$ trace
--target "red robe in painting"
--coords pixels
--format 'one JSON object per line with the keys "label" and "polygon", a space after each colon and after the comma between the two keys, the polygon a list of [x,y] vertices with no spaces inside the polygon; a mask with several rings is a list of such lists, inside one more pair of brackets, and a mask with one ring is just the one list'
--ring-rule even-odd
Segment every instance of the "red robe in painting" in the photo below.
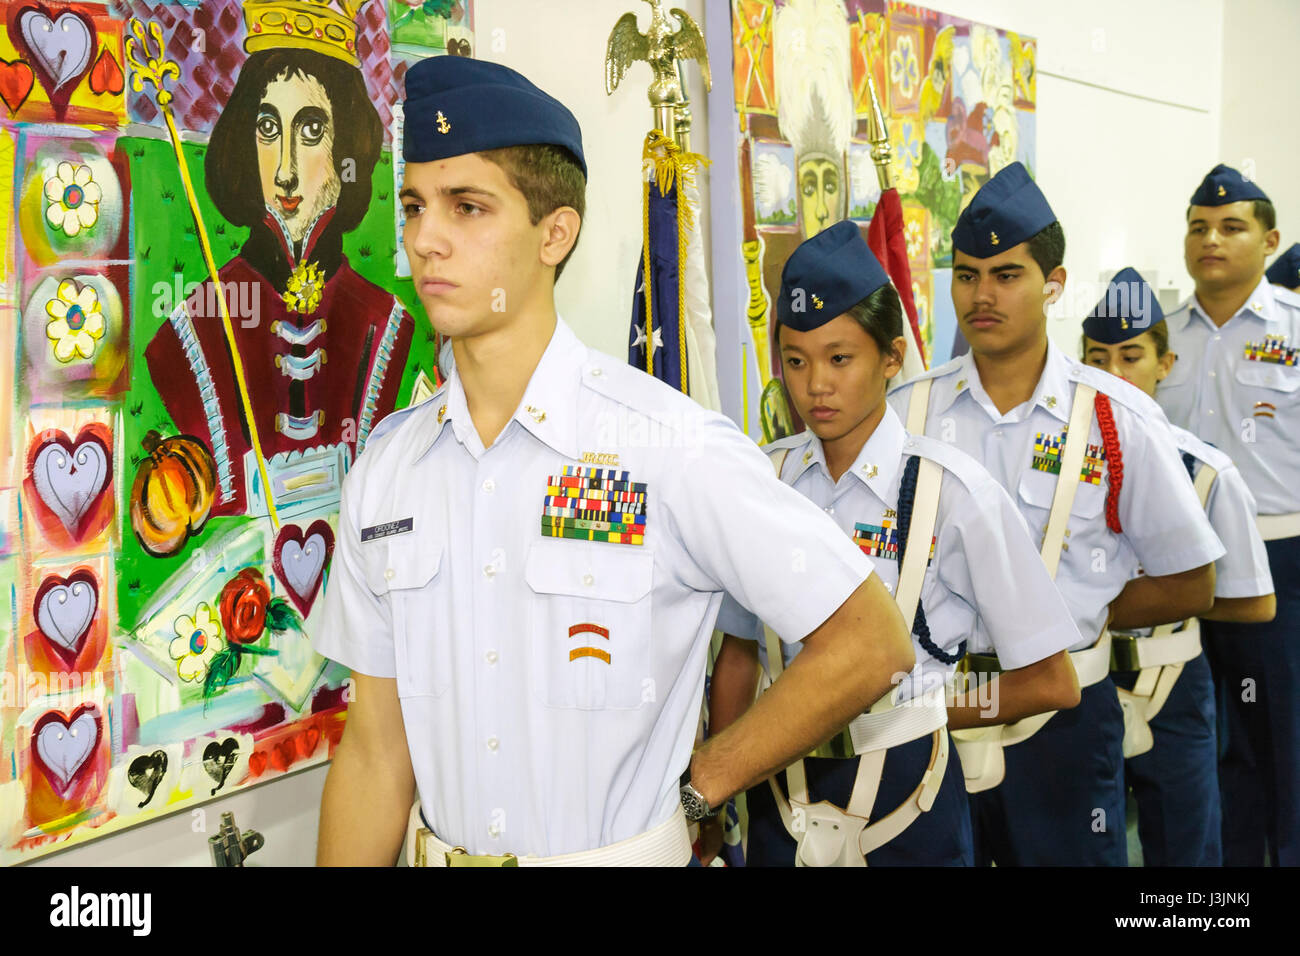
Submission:
{"label": "red robe in painting", "polygon": [[[393,296],[353,271],[344,256],[324,285],[319,305],[307,315],[289,310],[280,292],[241,255],[218,270],[227,294],[234,333],[265,459],[284,453],[347,443],[354,461],[374,425],[394,409],[411,342],[414,322]],[[151,377],[179,433],[195,436],[207,443],[217,466],[218,486],[211,515],[246,514],[245,456],[252,448],[223,325],[209,282],[164,323],[145,350]],[[239,305],[256,295],[259,309],[257,325],[238,315]],[[309,262],[312,240],[309,236],[302,258]]]}

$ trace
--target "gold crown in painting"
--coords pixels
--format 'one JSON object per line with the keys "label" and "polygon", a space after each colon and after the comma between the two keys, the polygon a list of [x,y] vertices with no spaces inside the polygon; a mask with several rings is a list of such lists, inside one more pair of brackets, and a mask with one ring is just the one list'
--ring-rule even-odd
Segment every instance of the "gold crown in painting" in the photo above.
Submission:
{"label": "gold crown in painting", "polygon": [[262,50],[290,48],[313,50],[342,60],[354,66],[360,66],[356,48],[356,15],[369,0],[245,0],[243,8],[247,35],[244,48],[251,54]]}

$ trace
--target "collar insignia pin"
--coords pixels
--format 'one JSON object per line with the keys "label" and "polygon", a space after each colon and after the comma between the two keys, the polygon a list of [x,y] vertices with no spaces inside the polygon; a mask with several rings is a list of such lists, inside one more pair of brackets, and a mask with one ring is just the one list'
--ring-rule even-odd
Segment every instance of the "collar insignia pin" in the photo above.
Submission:
{"label": "collar insignia pin", "polygon": [[443,404],[440,408],[437,415],[437,423],[440,424],[443,422],[445,414],[447,409],[447,405]]}
{"label": "collar insignia pin", "polygon": [[808,451],[803,455],[802,462],[805,466],[810,462],[813,456],[813,451]]}
{"label": "collar insignia pin", "polygon": [[960,379],[956,384],[956,391],[960,392],[962,390],[966,387],[967,381],[964,379]]}
{"label": "collar insignia pin", "polygon": [[878,474],[878,467],[875,465],[863,465],[863,470],[867,473],[866,478],[870,479],[876,477]]}
{"label": "collar insignia pin", "polygon": [[1050,395],[1046,397],[1046,404],[1048,408],[1055,408],[1058,399],[1054,396]]}
{"label": "collar insignia pin", "polygon": [[545,421],[546,417],[546,412],[543,410],[530,405],[526,407],[526,410],[534,420],[535,422],[540,423]]}

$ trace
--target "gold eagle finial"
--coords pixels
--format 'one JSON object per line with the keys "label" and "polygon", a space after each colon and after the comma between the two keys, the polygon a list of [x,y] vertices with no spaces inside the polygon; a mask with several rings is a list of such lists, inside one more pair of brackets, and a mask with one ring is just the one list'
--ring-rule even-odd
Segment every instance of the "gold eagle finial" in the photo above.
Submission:
{"label": "gold eagle finial", "polygon": [[661,0],[644,0],[652,6],[652,18],[647,34],[640,33],[635,12],[625,13],[617,22],[610,35],[607,47],[605,85],[607,94],[613,94],[632,63],[643,60],[651,66],[654,79],[649,92],[651,105],[673,107],[685,101],[676,63],[680,60],[695,59],[699,61],[706,89],[711,90],[711,77],[704,37],[697,24],[689,14],[680,8],[672,8],[669,13],[678,20],[679,28],[675,30],[662,7]]}

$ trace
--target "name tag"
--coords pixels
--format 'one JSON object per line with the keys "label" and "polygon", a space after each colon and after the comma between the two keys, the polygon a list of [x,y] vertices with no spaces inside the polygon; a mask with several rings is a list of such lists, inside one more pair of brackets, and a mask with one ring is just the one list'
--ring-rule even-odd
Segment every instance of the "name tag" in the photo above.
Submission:
{"label": "name tag", "polygon": [[361,538],[363,542],[413,531],[413,517],[408,517],[403,519],[361,529]]}

